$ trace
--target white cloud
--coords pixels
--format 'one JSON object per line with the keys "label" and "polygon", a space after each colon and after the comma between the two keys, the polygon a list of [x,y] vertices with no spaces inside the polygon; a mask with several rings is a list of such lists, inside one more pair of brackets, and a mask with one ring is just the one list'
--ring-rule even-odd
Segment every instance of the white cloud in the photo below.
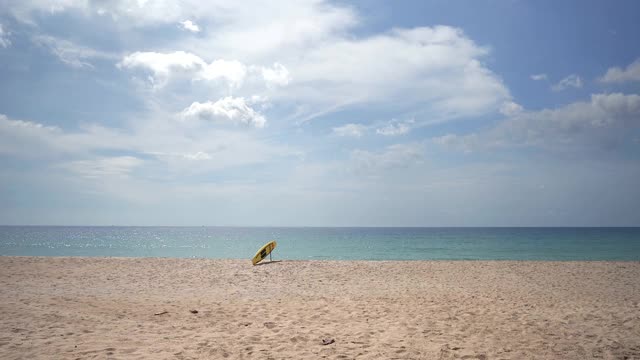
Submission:
{"label": "white cloud", "polygon": [[118,63],[118,67],[131,69],[140,68],[151,70],[153,75],[149,80],[158,88],[165,86],[170,78],[183,76],[190,80],[210,81],[214,82],[220,79],[224,80],[230,90],[239,89],[249,76],[262,77],[267,86],[277,85],[282,86],[286,85],[290,79],[289,71],[281,64],[275,63],[272,68],[253,66],[248,66],[239,61],[219,59],[207,64],[202,58],[192,53],[180,51],[166,53],[154,52],[136,52],[126,56]]}
{"label": "white cloud", "polygon": [[171,76],[182,73],[192,73],[200,70],[207,65],[200,57],[190,53],[182,51],[177,51],[170,53],[146,52],[135,52],[124,57],[117,65],[120,68],[145,68],[152,71],[154,76],[150,78],[154,86],[163,87]]}
{"label": "white cloud", "polygon": [[487,49],[476,45],[460,29],[444,26],[407,29],[395,29],[386,33],[364,38],[340,38],[306,49],[303,61],[292,59],[287,63],[294,78],[284,95],[289,99],[304,99],[312,113],[317,112],[323,115],[322,108],[339,110],[345,107],[365,106],[371,104],[391,104],[421,115],[431,123],[464,116],[472,116],[496,110],[502,102],[510,97],[509,92],[500,79],[484,66],[480,60],[488,53]]}
{"label": "white cloud", "polygon": [[338,136],[347,137],[362,137],[368,129],[375,128],[375,132],[380,135],[387,136],[396,136],[408,133],[416,121],[412,119],[403,121],[401,121],[394,119],[393,120],[380,124],[380,123],[371,125],[357,124],[351,123],[338,127],[332,128],[333,133]]}
{"label": "white cloud", "polygon": [[[217,54],[228,54],[245,62],[265,64],[277,61],[282,58],[291,58],[291,55],[304,53],[305,49],[334,39],[359,22],[358,16],[350,6],[338,5],[322,0],[305,0],[295,1],[279,0],[271,1],[267,7],[262,2],[253,0],[233,3],[223,0],[218,0],[202,11],[201,17],[205,17],[212,23],[218,25],[214,31],[210,31],[207,38],[193,39],[189,45],[192,51],[206,51],[205,56],[217,56]],[[260,9],[260,16],[256,16],[256,9]]]}
{"label": "white cloud", "polygon": [[547,74],[543,73],[539,73],[541,74],[532,74],[530,77],[532,80],[537,81],[547,80],[548,79]]}
{"label": "white cloud", "polygon": [[[350,7],[340,7],[321,1],[309,3],[302,1],[281,9],[278,1],[264,11],[271,13],[278,9],[283,13],[257,19],[243,6],[231,6],[223,21],[216,21],[204,37],[181,39],[173,47],[187,50],[201,58],[217,56],[221,54],[245,64],[248,70],[244,83],[252,83],[253,69],[260,73],[268,88],[270,99],[275,102],[295,102],[299,105],[289,118],[299,123],[348,108],[366,107],[372,104],[379,106],[391,104],[401,109],[401,113],[411,113],[424,122],[437,122],[496,111],[504,101],[510,98],[509,92],[502,80],[488,69],[482,60],[490,50],[473,42],[461,29],[445,26],[393,29],[384,33],[363,37],[352,36],[344,32],[358,22],[357,16]],[[202,17],[213,16],[212,11],[205,11]],[[247,97],[257,93],[239,93]],[[261,64],[275,64],[269,68]]]}
{"label": "white cloud", "polygon": [[76,44],[67,40],[61,39],[46,35],[33,36],[32,41],[36,44],[47,49],[62,62],[72,67],[79,68],[93,68],[93,65],[87,60],[94,59],[114,59],[117,57],[112,54]]}
{"label": "white cloud", "polygon": [[388,136],[395,136],[402,135],[407,133],[411,130],[411,126],[414,122],[414,120],[400,121],[393,120],[386,125],[376,129],[376,133],[381,135]]}
{"label": "white cloud", "polygon": [[575,74],[571,74],[558,82],[558,83],[552,86],[552,90],[555,91],[561,91],[566,89],[570,87],[577,88],[582,88],[583,84],[582,80],[579,76]]}
{"label": "white cloud", "polygon": [[500,113],[507,116],[513,116],[523,111],[523,107],[520,105],[514,102],[510,101],[503,103],[501,107],[500,108]]}
{"label": "white cloud", "polygon": [[276,62],[271,68],[263,67],[261,72],[265,82],[269,86],[277,85],[278,86],[286,86],[291,80],[289,72],[285,66],[281,64]]}
{"label": "white cloud", "polygon": [[619,83],[635,81],[640,81],[640,58],[631,63],[624,69],[617,67],[613,67],[608,69],[604,76],[599,79],[600,82],[607,83]]}
{"label": "white cloud", "polygon": [[212,80],[221,79],[225,79],[231,88],[237,88],[241,86],[247,75],[247,67],[239,61],[229,61],[220,59],[214,61],[209,64],[204,66],[200,72],[196,75],[196,79]]}
{"label": "white cloud", "polygon": [[9,35],[9,33],[4,29],[2,24],[0,24],[0,47],[6,48],[10,46],[11,44],[11,42],[8,37]]}
{"label": "white cloud", "polygon": [[247,105],[244,98],[225,97],[219,100],[214,103],[209,101],[204,103],[194,102],[188,108],[184,109],[181,115],[186,119],[201,119],[206,120],[239,123],[247,125],[252,125],[258,128],[265,127],[266,121],[264,116]]}
{"label": "white cloud", "polygon": [[464,135],[449,134],[432,139],[437,144],[466,151],[517,146],[564,147],[573,145],[591,147],[595,143],[601,145],[610,145],[611,141],[619,141],[628,135],[628,127],[640,127],[640,95],[615,94],[593,94],[589,102],[578,102],[556,109],[547,109],[539,111],[518,113],[488,131]]}
{"label": "white cloud", "polygon": [[334,134],[338,136],[345,137],[354,137],[358,138],[362,137],[367,128],[365,125],[359,124],[350,123],[339,127],[332,128]]}
{"label": "white cloud", "polygon": [[[269,88],[261,91],[267,93],[273,102],[296,102],[296,113],[288,117],[298,123],[347,108],[366,108],[372,104],[380,107],[391,103],[399,109],[400,115],[413,113],[418,121],[430,123],[494,112],[510,97],[509,91],[500,78],[487,67],[484,60],[490,49],[477,44],[458,28],[443,26],[408,28],[395,28],[383,33],[359,36],[348,32],[362,21],[354,7],[322,0],[274,1],[267,5],[249,0],[241,2],[188,0],[179,2],[161,0],[135,3],[128,1],[90,2],[78,0],[66,0],[52,5],[42,0],[28,0],[10,6],[9,12],[23,19],[38,14],[69,10],[75,16],[90,16],[99,13],[114,21],[125,34],[129,27],[151,27],[190,20],[208,28],[203,36],[170,38],[162,45],[163,49],[182,49],[182,55],[197,54],[199,66],[205,68],[202,59],[217,59],[221,54],[244,64],[255,64]],[[156,86],[162,86],[173,72],[165,66],[155,66],[152,79]],[[121,62],[121,67],[135,67],[134,53]],[[255,17],[255,8],[260,8],[261,16]],[[258,92],[235,94],[247,97]],[[176,64],[174,70],[185,69]],[[237,89],[239,81],[230,87]],[[252,82],[245,77],[243,84]],[[271,67],[263,66],[276,63]]]}
{"label": "white cloud", "polygon": [[[330,33],[352,26],[357,23],[357,18],[351,7],[337,6],[320,0],[300,0],[293,2],[285,0],[273,0],[266,6],[261,0],[248,0],[240,2],[230,2],[226,0],[184,0],[179,2],[170,0],[139,1],[121,0],[98,1],[76,0],[58,0],[54,2],[47,0],[26,0],[11,2],[7,10],[21,21],[33,23],[37,15],[58,13],[66,11],[87,16],[98,15],[112,20],[125,27],[154,26],[179,23],[185,19],[195,19],[200,23],[215,23],[223,30],[217,37],[218,42],[241,44],[249,51],[260,49],[294,45],[307,39],[323,39]],[[264,41],[260,43],[245,40],[253,40],[257,34],[263,34]],[[260,16],[256,16],[256,9],[260,9]]]}
{"label": "white cloud", "polygon": [[[26,0],[14,3],[8,10],[19,20],[30,23],[34,22],[34,15],[47,14],[53,14],[68,11],[73,11],[88,15],[108,16],[115,21],[135,19],[144,24],[165,23],[177,22],[187,17],[187,6],[197,6],[198,1],[186,1],[181,4],[176,4],[169,1],[145,1],[141,0],[135,1],[124,0],[102,1],[70,0],[58,0],[54,2],[43,0]],[[129,26],[141,25],[129,23]],[[201,3],[201,10],[205,4]]]}
{"label": "white cloud", "polygon": [[188,31],[195,33],[197,33],[201,31],[198,25],[190,20],[185,20],[180,22],[181,26],[182,24],[182,28]]}

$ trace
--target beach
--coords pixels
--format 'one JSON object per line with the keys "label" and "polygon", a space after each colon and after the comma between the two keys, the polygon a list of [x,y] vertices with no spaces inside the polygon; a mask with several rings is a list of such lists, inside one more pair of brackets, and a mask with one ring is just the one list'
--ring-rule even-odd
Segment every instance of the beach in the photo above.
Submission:
{"label": "beach", "polygon": [[320,359],[640,359],[640,262],[454,261],[278,261],[253,267],[249,260],[71,257],[0,257],[0,358],[5,359]]}

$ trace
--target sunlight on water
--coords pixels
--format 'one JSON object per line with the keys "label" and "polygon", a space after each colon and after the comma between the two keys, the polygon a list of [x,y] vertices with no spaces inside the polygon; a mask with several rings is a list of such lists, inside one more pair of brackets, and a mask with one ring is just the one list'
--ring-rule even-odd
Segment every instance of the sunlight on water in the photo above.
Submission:
{"label": "sunlight on water", "polygon": [[71,256],[193,257],[212,258],[251,258],[259,247],[273,238],[279,243],[273,256],[281,259],[344,260],[602,260],[640,260],[640,228],[303,228],[211,227],[58,227],[0,226],[0,255]]}

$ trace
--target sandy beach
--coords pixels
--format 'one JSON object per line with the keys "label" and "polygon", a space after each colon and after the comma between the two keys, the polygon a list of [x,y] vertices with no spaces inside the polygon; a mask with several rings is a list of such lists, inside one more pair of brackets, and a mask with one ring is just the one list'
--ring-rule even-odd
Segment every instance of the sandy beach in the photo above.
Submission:
{"label": "sandy beach", "polygon": [[0,257],[0,358],[5,359],[218,359],[222,358],[245,359],[353,359],[640,359],[640,262],[541,262],[427,261],[405,262],[325,261],[282,261],[252,267],[249,260],[112,258]]}

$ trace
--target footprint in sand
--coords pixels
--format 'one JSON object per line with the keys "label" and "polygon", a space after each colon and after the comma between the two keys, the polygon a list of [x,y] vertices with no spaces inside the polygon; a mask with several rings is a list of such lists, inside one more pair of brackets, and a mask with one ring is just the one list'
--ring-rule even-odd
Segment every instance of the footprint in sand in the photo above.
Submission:
{"label": "footprint in sand", "polygon": [[269,329],[272,329],[276,327],[276,324],[273,322],[265,322],[264,325],[266,327]]}

